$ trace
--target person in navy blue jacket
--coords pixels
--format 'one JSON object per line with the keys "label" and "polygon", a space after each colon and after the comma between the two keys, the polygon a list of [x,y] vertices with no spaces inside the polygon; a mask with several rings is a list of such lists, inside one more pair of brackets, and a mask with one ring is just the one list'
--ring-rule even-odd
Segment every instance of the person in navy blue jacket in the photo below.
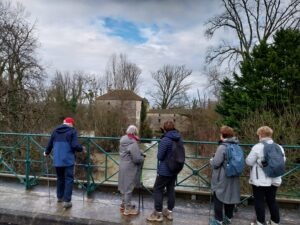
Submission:
{"label": "person in navy blue jacket", "polygon": [[[173,220],[173,215],[172,211],[175,205],[175,185],[177,174],[172,173],[169,169],[167,163],[167,159],[172,150],[173,141],[182,141],[180,133],[176,130],[173,121],[165,121],[163,128],[164,132],[165,132],[161,138],[158,149],[157,156],[159,163],[157,171],[157,175],[154,186],[153,190],[154,206],[155,209],[151,215],[146,219],[149,221],[159,221],[157,222],[163,221],[163,215],[169,220]],[[166,187],[168,200],[167,203],[167,208],[163,209],[163,194]]]}
{"label": "person in navy blue jacket", "polygon": [[51,135],[51,137],[45,150],[44,155],[48,156],[51,152],[53,148],[53,164],[56,169],[57,179],[57,202],[63,202],[63,208],[70,208],[72,205],[71,200],[74,180],[75,151],[82,152],[84,148],[78,143],[78,139],[77,132],[74,127],[74,122],[73,118],[68,117],[64,119],[63,124],[62,124],[55,128]]}

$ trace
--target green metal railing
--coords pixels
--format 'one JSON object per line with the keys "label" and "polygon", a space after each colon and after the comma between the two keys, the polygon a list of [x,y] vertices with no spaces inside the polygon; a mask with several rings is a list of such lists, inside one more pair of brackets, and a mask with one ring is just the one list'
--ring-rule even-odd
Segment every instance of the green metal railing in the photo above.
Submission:
{"label": "green metal railing", "polygon": [[[51,165],[52,158],[45,158],[43,155],[45,145],[46,146],[50,136],[43,134],[15,133],[10,133],[0,132],[0,172],[17,178],[28,189],[38,184],[39,178],[55,178],[55,171]],[[99,185],[106,184],[116,185],[119,166],[119,159],[118,148],[119,138],[113,137],[85,137],[81,136],[79,139],[81,144],[85,146],[87,150],[87,154],[80,153],[76,154],[75,177],[75,182],[89,194],[93,192]],[[209,191],[210,187],[211,170],[209,164],[210,156],[214,153],[218,143],[217,142],[197,141],[184,141],[187,152],[186,162],[183,170],[178,176],[176,184],[178,189],[182,189],[188,191],[195,191],[200,190]],[[283,177],[283,183],[279,190],[279,195],[300,200],[300,190],[299,186],[300,180],[300,146],[292,146],[284,145],[287,159],[287,170]],[[157,166],[156,153],[159,139],[142,139],[141,148],[147,155],[144,165],[142,178],[143,184],[147,187],[152,187],[155,179]],[[242,193],[248,195],[252,192],[248,183],[249,168],[247,168],[241,178],[241,184]],[[252,144],[241,144],[246,154],[250,151]]]}

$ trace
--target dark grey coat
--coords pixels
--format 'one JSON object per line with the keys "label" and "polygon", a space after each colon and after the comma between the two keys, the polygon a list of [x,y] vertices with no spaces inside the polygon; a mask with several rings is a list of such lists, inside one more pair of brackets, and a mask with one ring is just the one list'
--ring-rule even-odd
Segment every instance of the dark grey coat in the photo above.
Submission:
{"label": "dark grey coat", "polygon": [[140,177],[141,167],[144,160],[144,158],[136,140],[130,138],[126,135],[124,135],[120,140],[119,154],[120,154],[119,172],[118,185],[118,190],[123,194],[130,193],[133,191],[134,187],[138,186],[140,183]]}
{"label": "dark grey coat", "polygon": [[[217,198],[222,202],[226,204],[236,204],[240,202],[240,181],[239,177],[227,177],[225,173],[225,167],[227,163],[226,154],[226,146],[221,144],[218,147],[214,156],[210,161],[210,163],[213,168],[211,183],[211,187],[212,191],[216,194]],[[222,142],[231,142],[238,143],[238,140],[234,137],[232,138],[226,139]]]}

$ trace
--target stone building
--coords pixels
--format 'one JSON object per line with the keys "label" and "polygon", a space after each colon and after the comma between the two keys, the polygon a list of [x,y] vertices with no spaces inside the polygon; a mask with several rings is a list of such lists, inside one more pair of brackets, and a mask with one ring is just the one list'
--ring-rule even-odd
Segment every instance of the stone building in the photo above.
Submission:
{"label": "stone building", "polygon": [[150,109],[147,114],[147,118],[150,125],[150,127],[154,132],[158,132],[160,131],[160,127],[162,127],[164,122],[168,120],[172,120],[175,124],[175,126],[179,131],[183,133],[187,132],[191,125],[191,121],[190,117],[192,113],[193,112],[189,109]]}
{"label": "stone building", "polygon": [[121,111],[126,124],[126,125],[133,124],[135,124],[139,129],[140,125],[140,116],[143,98],[142,98],[130,90],[110,90],[109,92],[103,95],[96,98],[96,105],[98,109],[102,110],[106,110],[108,111],[113,108]]}

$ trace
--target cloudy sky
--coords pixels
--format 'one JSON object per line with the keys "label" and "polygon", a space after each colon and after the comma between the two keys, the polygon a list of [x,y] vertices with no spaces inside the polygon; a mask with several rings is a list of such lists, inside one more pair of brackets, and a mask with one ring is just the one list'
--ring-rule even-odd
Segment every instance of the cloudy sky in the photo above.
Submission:
{"label": "cloudy sky", "polygon": [[19,0],[30,14],[30,20],[36,21],[36,34],[41,45],[39,49],[39,55],[50,77],[55,70],[68,71],[72,72],[78,70],[99,75],[103,74],[108,61],[112,54],[126,53],[129,61],[138,65],[142,70],[141,78],[142,82],[138,93],[143,97],[147,97],[145,93],[151,89],[152,79],[150,73],[159,69],[165,64],[178,65],[184,65],[188,68],[193,70],[192,80],[194,85],[189,94],[193,95],[197,89],[203,90],[205,79],[203,72],[205,54],[207,47],[217,43],[218,37],[211,40],[206,39],[204,35],[204,23],[213,16],[219,13],[220,7],[220,1],[216,0]]}

